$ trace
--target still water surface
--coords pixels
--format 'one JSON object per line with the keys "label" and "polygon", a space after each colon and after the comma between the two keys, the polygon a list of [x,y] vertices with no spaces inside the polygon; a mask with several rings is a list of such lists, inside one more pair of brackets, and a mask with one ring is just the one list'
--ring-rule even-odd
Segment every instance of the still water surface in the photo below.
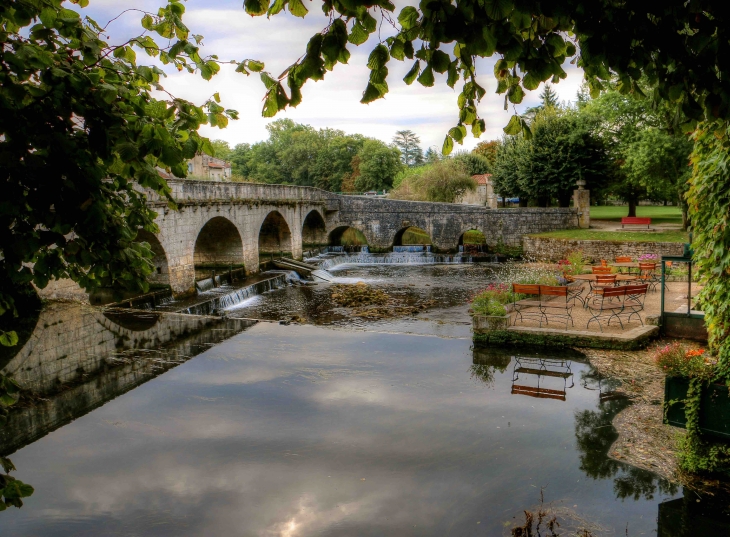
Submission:
{"label": "still water surface", "polygon": [[[523,509],[537,505],[543,486],[546,501],[575,511],[616,534],[651,535],[656,531],[658,503],[678,495],[677,491],[651,474],[606,457],[615,436],[609,420],[626,403],[605,396],[613,388],[576,355],[563,355],[541,360],[530,351],[489,352],[471,349],[471,340],[260,323],[214,346],[125,393],[110,394],[110,401],[44,436],[13,454],[17,477],[37,489],[21,509],[10,509],[0,515],[2,536],[131,535],[169,536],[250,535],[359,535],[502,535]],[[564,375],[541,379],[542,386],[554,390],[554,398],[537,398],[519,393],[521,385],[535,388],[537,376],[515,372],[517,368],[548,367]],[[108,385],[103,374],[88,384]]]}

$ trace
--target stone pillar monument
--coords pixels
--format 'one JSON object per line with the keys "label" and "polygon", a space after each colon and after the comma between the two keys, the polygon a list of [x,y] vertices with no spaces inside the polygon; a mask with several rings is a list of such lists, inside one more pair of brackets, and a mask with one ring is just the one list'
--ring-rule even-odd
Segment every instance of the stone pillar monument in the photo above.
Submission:
{"label": "stone pillar monument", "polygon": [[574,191],[574,208],[576,208],[578,213],[578,226],[581,228],[586,229],[590,227],[590,191],[584,189],[586,182],[582,179],[576,182],[578,189]]}
{"label": "stone pillar monument", "polygon": [[487,175],[486,188],[486,207],[493,209],[498,209],[498,202],[497,197],[494,191],[493,185],[491,179],[491,175]]}

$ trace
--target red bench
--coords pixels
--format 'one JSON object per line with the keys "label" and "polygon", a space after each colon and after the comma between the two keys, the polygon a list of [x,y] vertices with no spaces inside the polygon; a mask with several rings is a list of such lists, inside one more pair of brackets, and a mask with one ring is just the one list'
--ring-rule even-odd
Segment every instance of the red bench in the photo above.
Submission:
{"label": "red bench", "polygon": [[622,228],[626,225],[646,225],[648,230],[651,223],[651,218],[643,217],[623,217],[621,220]]}

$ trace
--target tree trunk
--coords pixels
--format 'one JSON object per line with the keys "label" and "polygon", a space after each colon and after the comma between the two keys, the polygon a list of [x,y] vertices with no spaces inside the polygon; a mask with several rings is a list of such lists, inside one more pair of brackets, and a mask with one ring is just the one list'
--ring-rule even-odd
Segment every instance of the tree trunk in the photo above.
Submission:
{"label": "tree trunk", "polygon": [[636,213],[637,201],[635,196],[631,196],[628,201],[629,201],[629,211],[627,216],[630,217],[636,217]]}
{"label": "tree trunk", "polygon": [[680,206],[682,214],[682,229],[686,231],[689,225],[688,208],[688,204],[683,198],[682,192],[680,192],[678,201],[678,205]]}
{"label": "tree trunk", "polygon": [[529,201],[526,197],[522,197],[522,195],[519,199],[519,207],[528,207],[528,201]]}

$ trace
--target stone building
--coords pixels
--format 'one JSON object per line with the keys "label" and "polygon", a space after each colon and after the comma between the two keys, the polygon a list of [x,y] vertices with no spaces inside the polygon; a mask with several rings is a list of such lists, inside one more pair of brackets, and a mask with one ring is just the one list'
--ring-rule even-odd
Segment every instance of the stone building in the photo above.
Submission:
{"label": "stone building", "polygon": [[199,153],[192,159],[188,163],[188,179],[204,179],[216,181],[222,181],[229,180],[231,176],[231,164],[225,160]]}
{"label": "stone building", "polygon": [[497,200],[492,185],[491,178],[491,174],[479,174],[471,176],[477,182],[477,187],[475,191],[468,191],[457,200],[456,203],[467,205],[475,205],[486,206],[490,208],[497,208]]}

